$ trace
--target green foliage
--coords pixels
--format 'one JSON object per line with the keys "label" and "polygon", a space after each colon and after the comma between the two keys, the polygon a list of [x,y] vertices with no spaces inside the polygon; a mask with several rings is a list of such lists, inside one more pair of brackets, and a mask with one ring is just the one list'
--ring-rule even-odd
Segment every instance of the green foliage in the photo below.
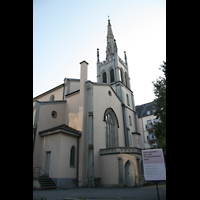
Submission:
{"label": "green foliage", "polygon": [[156,110],[156,111],[154,114],[155,117],[156,115],[156,119],[160,119],[160,122],[158,122],[155,124],[153,126],[155,130],[155,134],[156,138],[158,138],[157,142],[158,144],[158,148],[162,148],[164,153],[165,160],[166,162],[166,63],[164,60],[163,63],[159,69],[163,71],[164,73],[164,77],[158,77],[160,78],[155,81],[157,82],[152,82],[154,86],[154,93],[156,98],[155,99],[155,106],[161,108],[160,110]]}

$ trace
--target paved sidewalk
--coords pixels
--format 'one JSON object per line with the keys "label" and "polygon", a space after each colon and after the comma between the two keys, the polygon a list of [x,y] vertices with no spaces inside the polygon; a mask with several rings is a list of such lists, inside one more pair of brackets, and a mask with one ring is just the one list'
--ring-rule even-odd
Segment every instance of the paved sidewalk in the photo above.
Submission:
{"label": "paved sidewalk", "polygon": [[[41,200],[42,196],[44,200],[44,197],[46,197],[46,200],[62,200],[66,198],[72,198],[74,199],[85,198],[85,200],[119,200],[118,197],[121,197],[121,200],[158,200],[156,187],[155,183],[154,185],[150,185],[141,187],[137,187],[111,188],[104,187],[92,188],[83,187],[81,188],[74,188],[54,190],[33,190],[33,199],[37,199]],[[166,184],[165,182],[163,183],[159,183],[158,188],[159,188],[159,192],[160,200],[166,200]]]}

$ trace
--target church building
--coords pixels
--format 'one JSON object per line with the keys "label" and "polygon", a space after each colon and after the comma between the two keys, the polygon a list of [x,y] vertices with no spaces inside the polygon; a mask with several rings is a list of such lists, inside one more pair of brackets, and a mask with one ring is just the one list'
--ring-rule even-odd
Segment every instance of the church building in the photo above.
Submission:
{"label": "church building", "polygon": [[141,136],[139,132],[138,119],[135,106],[133,93],[131,89],[129,70],[126,53],[124,51],[124,61],[119,57],[117,45],[114,37],[110,20],[108,20],[107,31],[107,36],[106,59],[100,62],[99,55],[99,49],[97,49],[97,82],[93,82],[87,79],[88,63],[85,61],[80,62],[80,79],[65,78],[62,84],[32,99],[33,100],[33,171],[39,168],[42,176],[42,172],[48,175],[53,181],[58,188],[66,188],[76,186],[80,187],[83,186],[91,187],[102,186],[116,186],[120,187],[129,186],[140,186],[144,184],[141,153]]}

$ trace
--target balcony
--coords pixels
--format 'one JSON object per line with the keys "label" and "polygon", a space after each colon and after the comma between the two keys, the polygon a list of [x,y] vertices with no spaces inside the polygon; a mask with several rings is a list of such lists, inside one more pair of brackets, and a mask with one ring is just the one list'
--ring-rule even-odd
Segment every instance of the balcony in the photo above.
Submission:
{"label": "balcony", "polygon": [[118,147],[114,148],[110,148],[104,149],[100,149],[100,155],[104,155],[117,154],[141,154],[141,149],[136,147]]}
{"label": "balcony", "polygon": [[147,124],[146,126],[146,130],[150,130],[154,128],[153,127],[151,124]]}
{"label": "balcony", "polygon": [[154,142],[151,142],[150,145],[151,149],[157,148],[158,145]]}
{"label": "balcony", "polygon": [[[152,130],[153,128],[154,127],[150,124],[152,124],[152,120],[148,120],[146,126],[146,130]],[[159,123],[159,119],[155,119],[157,118],[153,119],[153,124],[155,125],[158,121]]]}
{"label": "balcony", "polygon": [[148,141],[151,142],[157,140],[156,136],[153,134],[149,135],[148,136]]}

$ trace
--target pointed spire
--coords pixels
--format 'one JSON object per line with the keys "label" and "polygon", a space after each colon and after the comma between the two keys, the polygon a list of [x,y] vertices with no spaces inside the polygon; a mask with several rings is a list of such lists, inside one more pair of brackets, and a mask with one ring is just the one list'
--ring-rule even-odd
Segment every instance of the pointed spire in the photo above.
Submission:
{"label": "pointed spire", "polygon": [[124,57],[126,65],[128,65],[127,62],[126,51],[124,51]]}
{"label": "pointed spire", "polygon": [[106,58],[107,60],[110,56],[115,55],[113,54],[117,51],[115,51],[116,47],[115,49],[116,44],[114,40],[114,37],[111,26],[110,19],[108,19],[107,38],[107,43],[106,54]]}
{"label": "pointed spire", "polygon": [[107,35],[107,39],[109,36],[114,37],[111,26],[110,21],[111,20],[108,20],[108,24]]}
{"label": "pointed spire", "polygon": [[116,40],[114,38],[115,50],[116,54],[118,49],[117,47]]}
{"label": "pointed spire", "polygon": [[97,63],[101,62],[99,60],[99,49],[97,47]]}

